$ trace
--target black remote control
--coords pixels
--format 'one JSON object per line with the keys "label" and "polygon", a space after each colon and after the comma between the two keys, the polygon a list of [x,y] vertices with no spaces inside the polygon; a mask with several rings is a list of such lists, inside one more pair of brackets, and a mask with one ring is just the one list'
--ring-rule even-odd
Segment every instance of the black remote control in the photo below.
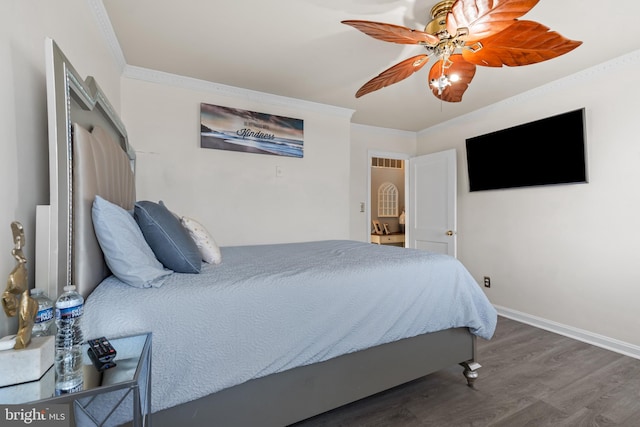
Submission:
{"label": "black remote control", "polygon": [[99,337],[101,338],[92,339],[87,341],[88,347],[88,354],[94,365],[99,372],[116,366],[116,364],[113,360],[116,356],[117,352],[116,351],[106,337]]}

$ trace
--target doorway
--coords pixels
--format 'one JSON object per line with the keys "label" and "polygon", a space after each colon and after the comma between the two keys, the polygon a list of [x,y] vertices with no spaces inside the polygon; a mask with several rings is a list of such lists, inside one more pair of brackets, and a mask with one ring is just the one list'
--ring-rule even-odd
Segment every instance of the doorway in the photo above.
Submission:
{"label": "doorway", "polygon": [[368,156],[369,173],[368,178],[368,190],[367,217],[369,217],[367,234],[371,243],[384,244],[405,247],[405,216],[404,211],[407,206],[408,188],[408,179],[407,170],[409,155],[401,153],[369,151]]}
{"label": "doorway", "polygon": [[[367,234],[371,243],[389,244],[443,253],[456,257],[457,253],[457,194],[456,149],[443,151],[414,157],[400,153],[370,151],[368,155],[369,164],[367,185],[368,189],[366,214],[367,218]],[[386,221],[390,232],[397,230],[400,235],[400,213],[394,223],[391,216],[383,216],[381,220],[378,214],[378,201],[375,195],[380,188],[379,182],[374,183],[372,177],[374,173],[373,158],[395,160],[403,160],[402,179],[403,196],[398,195],[399,210],[405,209],[404,233],[400,236],[377,234],[373,228],[373,221],[378,221],[382,226]],[[391,226],[397,224],[397,229]],[[402,243],[396,241],[403,239]]]}

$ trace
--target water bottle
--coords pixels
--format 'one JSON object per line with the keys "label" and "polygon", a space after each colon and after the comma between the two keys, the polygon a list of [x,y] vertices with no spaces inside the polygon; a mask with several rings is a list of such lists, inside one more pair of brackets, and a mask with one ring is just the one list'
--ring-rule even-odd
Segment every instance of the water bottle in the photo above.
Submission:
{"label": "water bottle", "polygon": [[80,326],[80,322],[83,312],[84,298],[75,291],[75,286],[69,285],[64,287],[64,293],[60,295],[55,304],[55,313],[57,330],[55,342],[55,365],[56,373],[55,394],[60,395],[82,390],[83,386],[82,357],[82,348],[83,336]]}
{"label": "water bottle", "polygon": [[51,326],[54,321],[53,302],[47,296],[42,289],[35,288],[30,290],[30,295],[38,304],[38,309],[34,324],[32,331],[32,336],[36,337],[50,335],[51,333]]}

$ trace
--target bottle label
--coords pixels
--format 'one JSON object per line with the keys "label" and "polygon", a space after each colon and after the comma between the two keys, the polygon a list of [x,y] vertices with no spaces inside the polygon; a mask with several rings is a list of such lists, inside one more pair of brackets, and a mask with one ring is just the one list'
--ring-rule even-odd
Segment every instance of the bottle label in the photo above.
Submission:
{"label": "bottle label", "polygon": [[55,395],[58,396],[73,393],[75,393],[83,390],[83,381],[80,382],[80,383],[72,388],[68,389],[62,389],[56,388],[55,391]]}
{"label": "bottle label", "polygon": [[53,319],[53,307],[48,307],[38,311],[36,316],[35,321],[36,324],[46,322]]}
{"label": "bottle label", "polygon": [[82,316],[83,312],[83,304],[79,305],[65,308],[56,308],[56,319],[69,319],[76,318]]}

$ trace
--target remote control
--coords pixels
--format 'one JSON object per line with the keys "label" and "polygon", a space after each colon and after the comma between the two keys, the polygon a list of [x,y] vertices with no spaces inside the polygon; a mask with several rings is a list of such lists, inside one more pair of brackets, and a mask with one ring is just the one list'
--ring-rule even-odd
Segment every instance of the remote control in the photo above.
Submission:
{"label": "remote control", "polygon": [[99,337],[101,338],[92,339],[87,341],[88,347],[88,354],[94,365],[99,371],[102,371],[116,366],[116,363],[113,361],[117,353],[116,351],[106,337]]}

